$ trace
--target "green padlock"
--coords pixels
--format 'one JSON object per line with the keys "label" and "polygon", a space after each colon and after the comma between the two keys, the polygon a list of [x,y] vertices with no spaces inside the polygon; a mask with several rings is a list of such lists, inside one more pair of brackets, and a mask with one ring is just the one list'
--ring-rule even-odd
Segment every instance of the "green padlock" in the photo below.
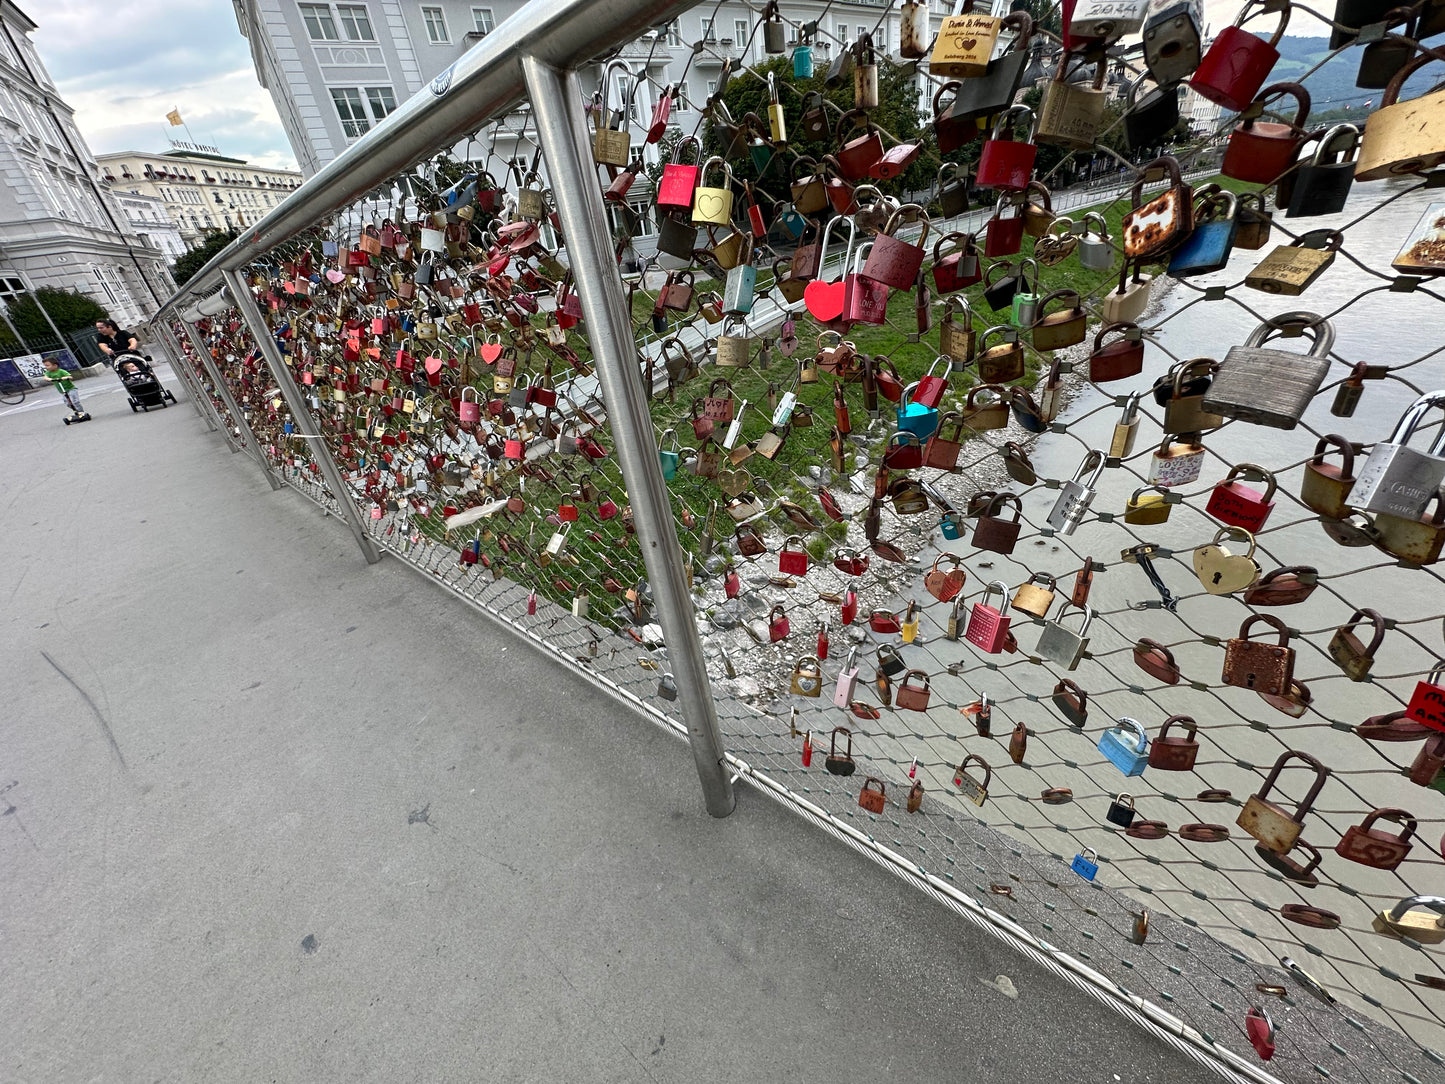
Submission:
{"label": "green padlock", "polygon": [[[1019,285],[1012,299],[1010,318],[1011,325],[1019,329],[1031,327],[1037,316],[1038,303],[1040,299],[1038,280],[1038,265],[1032,258],[1021,261],[1018,276]],[[1030,265],[1034,271],[1031,281],[1027,274],[1027,269]]]}
{"label": "green padlock", "polygon": [[664,479],[669,481],[674,478],[679,468],[681,461],[675,430],[667,429],[661,435],[658,443],[663,444],[671,437],[671,448],[659,448],[659,459]]}

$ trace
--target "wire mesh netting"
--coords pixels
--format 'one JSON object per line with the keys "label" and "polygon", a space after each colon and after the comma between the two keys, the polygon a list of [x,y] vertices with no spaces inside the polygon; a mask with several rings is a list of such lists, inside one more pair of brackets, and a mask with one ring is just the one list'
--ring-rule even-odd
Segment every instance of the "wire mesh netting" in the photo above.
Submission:
{"label": "wire mesh netting", "polygon": [[[1073,7],[978,24],[1000,36],[992,60],[939,62],[942,17],[909,2],[848,43],[768,6],[732,46],[704,33],[686,62],[717,69],[716,91],[701,109],[678,99],[687,72],[667,74],[647,137],[656,168],[600,132],[595,147],[637,332],[638,354],[729,750],[752,774],[1090,967],[1231,1050],[1275,1050],[1268,1071],[1282,1078],[1427,1079],[1442,1072],[1443,1017],[1441,639],[1439,417],[1422,409],[1417,433],[1391,432],[1440,378],[1440,172],[1359,181],[1350,155],[1330,174],[1327,151],[1352,132],[1309,128],[1303,112],[1271,121],[1226,115],[1205,132],[1124,110],[1093,72],[1177,82],[1146,49],[1058,43]],[[526,114],[517,114],[434,156],[245,269],[309,415],[293,418],[240,314],[212,317],[199,328],[259,444],[292,485],[336,510],[311,453],[335,457],[376,542],[438,582],[656,711],[675,696],[572,278],[615,271],[570,267]],[[1346,36],[1315,66],[1352,64],[1369,43],[1415,50],[1393,13],[1366,44]],[[596,119],[627,128],[651,54],[622,92],[596,98]],[[1038,152],[991,119],[1017,97],[1038,107]],[[891,56],[876,38],[923,17]],[[1032,56],[1045,72],[1031,91],[1022,68]]]}

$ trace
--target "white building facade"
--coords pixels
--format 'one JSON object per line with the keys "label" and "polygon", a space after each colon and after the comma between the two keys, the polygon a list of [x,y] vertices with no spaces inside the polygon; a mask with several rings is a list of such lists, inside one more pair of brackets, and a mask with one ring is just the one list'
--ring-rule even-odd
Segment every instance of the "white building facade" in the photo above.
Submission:
{"label": "white building facade", "polygon": [[99,166],[73,120],[73,109],[60,97],[29,36],[37,25],[9,0],[0,0],[0,171],[5,181],[0,187],[0,300],[21,288],[53,287],[77,290],[93,298],[123,324],[141,321],[172,288],[161,249],[145,244],[129,229],[126,215],[99,183]]}
{"label": "white building facade", "polygon": [[187,249],[196,246],[208,232],[246,228],[262,218],[302,182],[300,173],[250,165],[246,161],[199,149],[189,150],[175,149],[160,153],[118,152],[97,156],[104,182],[116,196],[131,195],[159,201]]}
{"label": "white building facade", "polygon": [[168,264],[172,263],[187,251],[187,246],[171,217],[163,200],[157,197],[136,194],[128,192],[113,192],[115,200],[125,214],[132,231],[141,242],[159,250]]}

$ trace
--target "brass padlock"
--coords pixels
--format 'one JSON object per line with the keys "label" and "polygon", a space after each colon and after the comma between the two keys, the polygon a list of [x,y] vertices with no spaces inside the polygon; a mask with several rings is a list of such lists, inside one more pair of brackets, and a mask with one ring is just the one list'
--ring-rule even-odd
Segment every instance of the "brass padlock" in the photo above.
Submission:
{"label": "brass padlock", "polygon": [[[1278,758],[1259,791],[1250,796],[1235,822],[1268,849],[1284,855],[1292,849],[1302,833],[1304,817],[1311,809],[1329,774],[1329,770],[1311,755],[1297,750],[1288,750]],[[1310,789],[1291,815],[1267,797],[1275,785],[1284,766],[1291,759],[1300,759],[1315,772],[1315,779]]]}
{"label": "brass padlock", "polygon": [[[1322,516],[1342,520],[1352,514],[1347,502],[1355,481],[1353,470],[1355,456],[1353,446],[1339,434],[1326,434],[1317,441],[1313,457],[1306,461],[1301,487],[1301,501],[1308,507]],[[1341,452],[1342,460],[1338,466],[1324,462],[1324,457],[1331,447]]]}
{"label": "brass padlock", "polygon": [[[1382,643],[1386,632],[1386,623],[1383,615],[1370,607],[1355,610],[1349,621],[1335,632],[1328,645],[1329,655],[1351,680],[1357,682],[1364,681],[1375,660],[1375,655]],[[1373,635],[1367,647],[1353,631],[1362,621],[1369,621],[1372,627]]]}
{"label": "brass padlock", "polygon": [[1041,619],[1046,617],[1055,597],[1056,580],[1051,574],[1039,572],[1031,575],[1030,579],[1020,586],[1010,604],[1012,608]]}
{"label": "brass padlock", "polygon": [[1139,429],[1140,416],[1137,408],[1142,394],[1136,391],[1125,399],[1120,421],[1116,423],[1112,436],[1109,451],[1109,457],[1117,459],[1126,458],[1132,454]]}
{"label": "brass padlock", "polygon": [[1409,938],[1422,944],[1438,944],[1445,941],[1445,896],[1412,896],[1402,900],[1387,911],[1379,911],[1372,924],[1375,931],[1387,937],[1398,939]]}
{"label": "brass padlock", "polygon": [[[1288,245],[1279,245],[1260,262],[1245,278],[1245,285],[1267,293],[1286,296],[1298,296],[1331,265],[1343,240],[1343,235],[1337,231],[1316,231],[1305,235]],[[1322,235],[1324,239],[1322,247],[1310,245],[1310,241]]]}
{"label": "brass padlock", "polygon": [[1435,510],[1431,514],[1428,509],[1419,517],[1407,518],[1384,512],[1377,513],[1374,519],[1377,546],[1406,565],[1421,566],[1435,563],[1440,557],[1445,544],[1445,486],[1434,496]]}
{"label": "brass padlock", "polygon": [[630,131],[626,129],[625,109],[619,109],[616,113],[624,127],[620,130],[609,125],[611,72],[619,67],[625,76],[630,74],[625,62],[618,60],[608,64],[604,70],[600,89],[594,99],[597,108],[594,120],[596,127],[593,146],[594,160],[599,163],[620,168],[628,166],[630,159]]}
{"label": "brass padlock", "polygon": [[1224,422],[1223,416],[1205,411],[1203,404],[1219,365],[1212,359],[1200,357],[1187,360],[1174,366],[1171,372],[1155,383],[1155,400],[1165,407],[1163,427],[1166,434],[1195,434],[1221,426]]}
{"label": "brass padlock", "polygon": [[1133,524],[1158,524],[1168,521],[1171,506],[1168,500],[1168,493],[1156,485],[1136,489],[1127,502],[1124,518],[1125,522]]}

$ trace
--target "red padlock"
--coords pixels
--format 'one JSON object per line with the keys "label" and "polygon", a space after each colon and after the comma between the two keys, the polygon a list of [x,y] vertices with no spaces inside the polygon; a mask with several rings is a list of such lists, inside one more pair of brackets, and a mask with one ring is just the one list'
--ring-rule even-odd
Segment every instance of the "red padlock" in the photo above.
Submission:
{"label": "red padlock", "polygon": [[1445,677],[1445,663],[1433,668],[1426,679],[1419,681],[1406,709],[1405,714],[1407,718],[1436,730],[1445,731],[1445,684],[1441,684]]}
{"label": "red padlock", "polygon": [[[1196,761],[1199,747],[1196,739],[1197,725],[1192,717],[1184,715],[1172,715],[1162,724],[1158,735],[1150,745],[1148,763],[1150,767],[1168,771],[1192,771]],[[1183,737],[1170,735],[1169,731],[1176,722],[1186,730]]]}
{"label": "red padlock", "polygon": [[[1224,524],[1240,527],[1252,533],[1258,532],[1266,521],[1274,507],[1273,496],[1276,489],[1276,480],[1271,472],[1255,464],[1239,463],[1231,468],[1225,479],[1215,486],[1206,505],[1206,512]],[[1261,477],[1266,483],[1266,490],[1262,493],[1235,480],[1241,474]]]}
{"label": "red padlock", "polygon": [[1413,784],[1424,787],[1430,787],[1445,767],[1445,734],[1435,734],[1426,738],[1412,764],[1409,778]]}
{"label": "red padlock", "polygon": [[[999,197],[995,207],[995,212],[986,225],[984,255],[991,258],[1020,253],[1025,222],[1021,208],[1005,195]],[[1013,211],[1012,215],[1003,214],[1011,207]]]}
{"label": "red padlock", "polygon": [[700,166],[696,164],[687,165],[681,162],[681,156],[687,144],[693,144],[695,161],[701,161],[701,148],[697,139],[692,136],[681,138],[675,147],[670,162],[664,165],[656,200],[657,206],[691,210]]}
{"label": "red padlock", "polygon": [[784,574],[801,576],[807,573],[809,565],[809,559],[800,536],[788,536],[779,554],[779,571]]}
{"label": "red padlock", "polygon": [[[1286,5],[1281,9],[1279,26],[1269,41],[1264,41],[1236,25],[1226,27],[1213,42],[1190,80],[1190,86],[1203,97],[1235,112],[1242,112],[1258,93],[1280,56],[1277,47],[1284,34],[1291,9]],[[1250,13],[1247,5],[1242,14],[1247,19]]]}
{"label": "red padlock", "polygon": [[[467,386],[462,389],[460,401],[458,405],[458,413],[460,422],[464,425],[472,425],[480,421],[480,405],[475,387]],[[472,397],[468,399],[467,392],[472,392]]]}
{"label": "red padlock", "polygon": [[658,143],[665,132],[670,117],[672,100],[677,89],[675,85],[669,85],[663,90],[655,107],[651,122],[646,137],[646,142],[652,144]]}
{"label": "red padlock", "polygon": [[1262,1060],[1268,1061],[1275,1055],[1275,1030],[1272,1020],[1264,1009],[1257,1007],[1251,1007],[1246,1014],[1246,1030],[1248,1038]]}
{"label": "red padlock", "polygon": [[850,626],[856,618],[858,609],[858,600],[855,588],[850,584],[844,593],[840,614],[842,625]]}
{"label": "red padlock", "polygon": [[[988,653],[1002,653],[1012,619],[1003,614],[1003,608],[1008,603],[1008,585],[1001,581],[993,581],[986,586],[982,600],[973,604],[971,609],[965,638],[981,650]],[[999,593],[1000,603],[998,607],[989,605],[988,600],[996,588]]]}
{"label": "red padlock", "polygon": [[[983,145],[976,173],[976,184],[981,187],[1010,191],[1024,191],[1031,179],[1037,153],[1034,137],[1037,125],[1032,110],[1024,106],[1013,106],[1000,113],[991,137]],[[1029,136],[1023,141],[1013,139],[1014,124],[1020,119],[1029,126]]]}
{"label": "red padlock", "polygon": [[820,660],[825,660],[829,657],[830,643],[828,632],[828,626],[826,622],[820,622],[816,648],[816,657]]}
{"label": "red padlock", "polygon": [[[1136,375],[1142,371],[1144,356],[1144,345],[1136,324],[1130,322],[1106,323],[1097,333],[1089,364],[1089,379],[1096,383],[1107,382]],[[1103,341],[1106,335],[1120,333],[1126,337],[1104,345]]]}
{"label": "red padlock", "polygon": [[729,568],[724,578],[725,597],[728,599],[735,599],[740,595],[741,589],[741,581],[737,572],[733,569]]}
{"label": "red padlock", "polygon": [[1292,96],[1299,106],[1292,124],[1251,118],[1242,120],[1233,130],[1221,165],[1221,174],[1251,183],[1272,184],[1294,168],[1296,156],[1307,135],[1305,126],[1310,107],[1310,95],[1301,84],[1286,82],[1266,87],[1253,101],[1249,111],[1261,110],[1273,97]]}
{"label": "red padlock", "polygon": [[[1394,870],[1401,864],[1412,848],[1410,840],[1418,828],[1418,822],[1409,812],[1396,808],[1376,808],[1358,825],[1351,825],[1335,847],[1336,852],[1348,860],[1382,870]],[[1403,830],[1397,835],[1373,828],[1375,821],[1381,818],[1399,823]]]}
{"label": "red padlock", "polygon": [[[983,279],[973,235],[956,232],[945,236],[936,243],[933,252],[933,272],[935,287],[939,294],[951,293],[975,284]],[[941,255],[941,246],[951,242],[955,243],[955,249],[946,256]]]}
{"label": "red padlock", "polygon": [[886,610],[875,610],[870,613],[869,624],[871,630],[876,633],[883,634],[897,634],[901,632],[901,625],[896,614]]}
{"label": "red padlock", "polygon": [[802,752],[802,765],[807,768],[811,765],[813,749],[810,731],[805,734]]}
{"label": "red padlock", "polygon": [[948,365],[947,357],[938,357],[926,373],[917,381],[910,401],[932,408],[938,408],[948,387],[946,376],[934,376],[934,370],[941,364]]}
{"label": "red padlock", "polygon": [[[925,256],[925,244],[929,229],[929,220],[922,206],[918,204],[904,204],[890,215],[883,231],[874,241],[861,273],[866,277],[896,289],[911,290],[915,284]],[[911,220],[922,221],[922,229],[916,245],[898,239],[894,234],[903,223]]]}
{"label": "red padlock", "polygon": [[769,636],[771,642],[778,642],[786,638],[790,631],[790,624],[782,605],[775,605],[770,611],[768,617]]}
{"label": "red padlock", "polygon": [[[880,129],[869,121],[864,110],[854,109],[846,112],[841,116],[835,129],[835,143],[841,147],[836,158],[842,178],[855,181],[870,177],[885,155]],[[865,134],[845,143],[844,134],[856,126],[865,126]],[[835,200],[834,205],[839,214],[848,213],[839,209]],[[852,195],[849,187],[849,203]]]}
{"label": "red padlock", "polygon": [[557,515],[560,522],[576,522],[579,518],[580,512],[572,497],[568,497],[559,505]]}
{"label": "red padlock", "polygon": [[[886,284],[861,273],[865,257],[873,247],[873,241],[860,247],[854,258],[853,270],[843,278],[843,310],[840,318],[847,323],[861,323],[878,326],[885,324],[889,288]],[[810,287],[819,284],[815,281]]]}
{"label": "red padlock", "polygon": [[535,590],[530,590],[527,601],[527,615],[532,616],[536,615],[537,605],[537,598]]}

